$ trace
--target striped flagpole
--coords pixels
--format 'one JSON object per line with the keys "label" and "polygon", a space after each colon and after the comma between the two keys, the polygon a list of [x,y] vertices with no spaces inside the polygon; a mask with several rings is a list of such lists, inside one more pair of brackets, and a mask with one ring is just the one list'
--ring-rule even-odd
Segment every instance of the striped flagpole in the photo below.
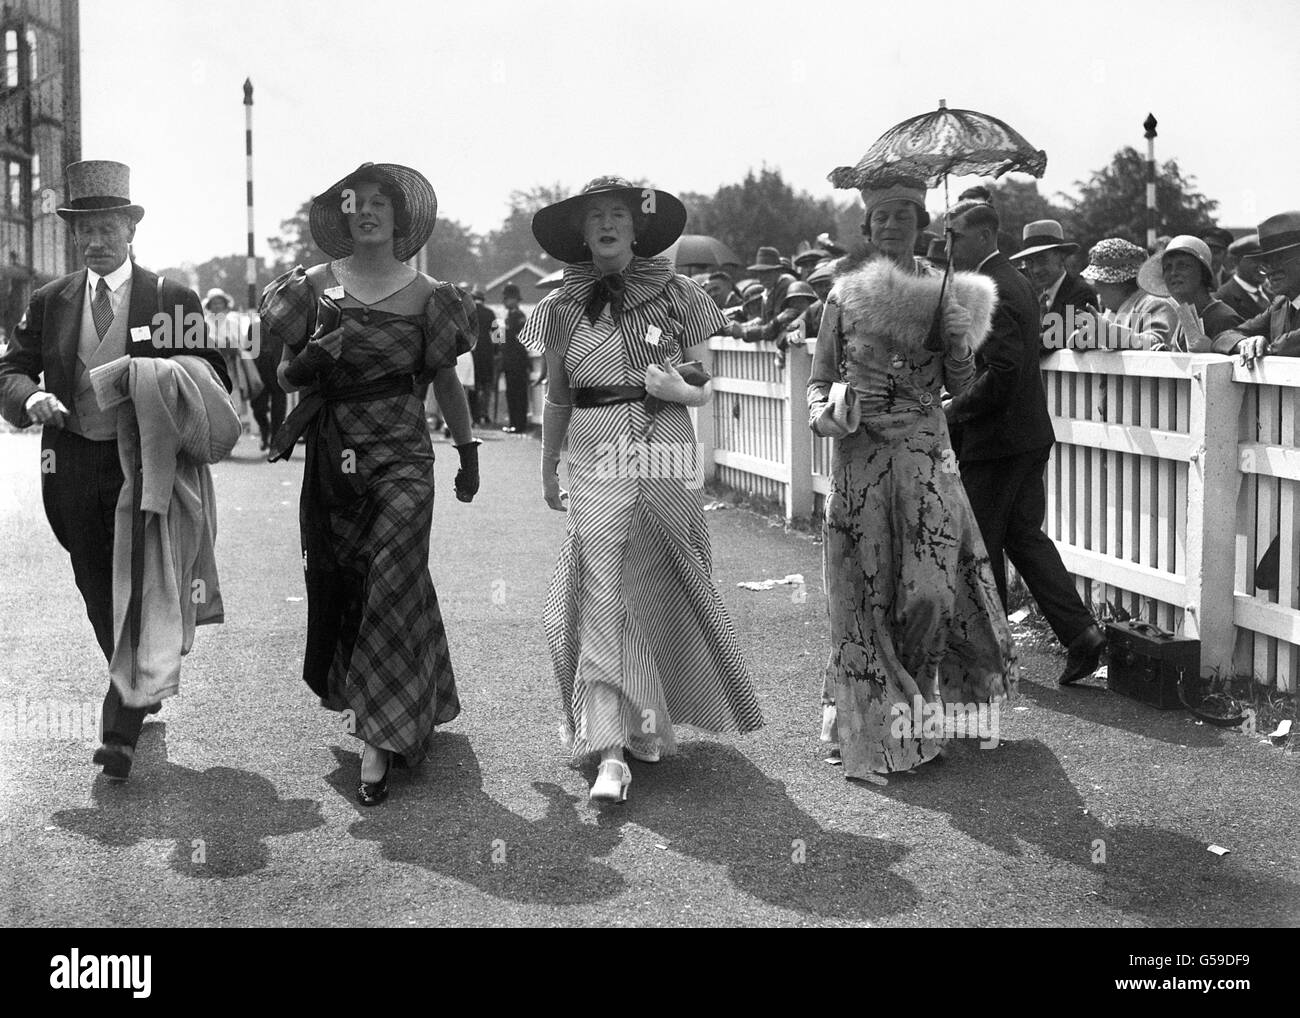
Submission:
{"label": "striped flagpole", "polygon": [[1146,194],[1147,216],[1147,249],[1152,252],[1156,245],[1158,214],[1156,186],[1155,144],[1157,121],[1153,114],[1149,113],[1143,124],[1147,141],[1147,173]]}
{"label": "striped flagpole", "polygon": [[246,110],[246,164],[247,186],[247,259],[246,276],[249,312],[255,312],[257,305],[256,285],[257,275],[254,236],[254,206],[253,191],[252,126],[253,90],[250,78],[243,83],[244,103]]}

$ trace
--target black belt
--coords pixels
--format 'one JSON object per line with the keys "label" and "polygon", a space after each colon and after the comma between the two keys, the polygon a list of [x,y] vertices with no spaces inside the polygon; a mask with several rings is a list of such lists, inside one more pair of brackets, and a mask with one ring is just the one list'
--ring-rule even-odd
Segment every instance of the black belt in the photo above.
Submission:
{"label": "black belt", "polygon": [[648,394],[644,387],[632,385],[607,385],[601,386],[576,388],[571,391],[571,401],[573,406],[581,408],[600,407],[644,400]]}

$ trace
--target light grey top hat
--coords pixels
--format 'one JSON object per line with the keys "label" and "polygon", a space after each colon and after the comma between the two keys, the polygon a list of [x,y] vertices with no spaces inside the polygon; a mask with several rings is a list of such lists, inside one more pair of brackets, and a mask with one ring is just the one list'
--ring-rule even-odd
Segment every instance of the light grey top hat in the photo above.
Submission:
{"label": "light grey top hat", "polygon": [[67,205],[56,210],[58,216],[72,222],[79,216],[107,211],[122,211],[131,216],[136,223],[145,215],[143,207],[131,203],[129,192],[129,167],[123,163],[105,160],[88,160],[70,164],[66,169]]}

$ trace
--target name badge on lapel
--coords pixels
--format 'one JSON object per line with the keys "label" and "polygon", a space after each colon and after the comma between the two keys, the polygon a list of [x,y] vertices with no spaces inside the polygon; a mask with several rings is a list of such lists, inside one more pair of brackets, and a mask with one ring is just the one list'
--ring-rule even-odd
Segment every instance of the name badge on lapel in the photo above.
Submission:
{"label": "name badge on lapel", "polygon": [[662,330],[658,327],[654,325],[648,325],[645,336],[645,342],[653,346],[659,346],[662,336]]}
{"label": "name badge on lapel", "polygon": [[152,344],[152,334],[149,326],[136,326],[129,330],[130,341],[133,343],[148,343]]}
{"label": "name badge on lapel", "polygon": [[323,291],[323,295],[333,300],[343,300],[345,291],[343,286],[339,285],[327,288]]}

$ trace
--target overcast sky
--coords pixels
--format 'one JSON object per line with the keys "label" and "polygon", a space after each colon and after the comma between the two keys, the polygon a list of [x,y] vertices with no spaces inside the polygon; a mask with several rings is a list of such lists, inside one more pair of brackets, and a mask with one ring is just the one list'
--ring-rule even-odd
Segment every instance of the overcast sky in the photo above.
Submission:
{"label": "overcast sky", "polygon": [[1220,223],[1237,227],[1300,204],[1299,7],[1295,0],[1041,3],[933,0],[910,4],[869,0],[616,3],[604,0],[341,3],[336,0],[82,0],[83,158],[114,158],[131,164],[133,198],[148,209],[135,240],[140,262],[161,268],[246,250],[243,79],[255,83],[256,233],[259,253],[301,202],[365,160],[405,162],[431,178],[443,214],[484,233],[501,223],[510,191],[556,181],[574,189],[599,173],[643,177],[668,190],[710,192],[765,164],[816,196],[838,195],[825,180],[831,168],[851,164],[893,123],[937,107],[938,101],[999,116],[1049,155],[1043,193],[1068,191],[1125,144],[1143,150],[1142,122],[1149,110],[1159,118],[1158,159],[1176,158],[1207,196],[1220,200]]}

